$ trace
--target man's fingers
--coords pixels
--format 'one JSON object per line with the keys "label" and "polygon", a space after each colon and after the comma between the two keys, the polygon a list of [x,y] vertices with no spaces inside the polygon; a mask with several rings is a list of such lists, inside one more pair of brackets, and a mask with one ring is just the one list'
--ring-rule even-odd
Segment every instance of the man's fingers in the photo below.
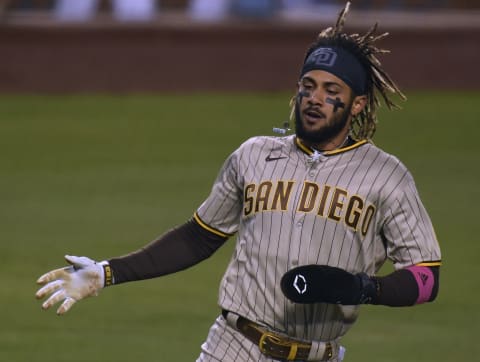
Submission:
{"label": "man's fingers", "polygon": [[66,294],[64,290],[62,289],[60,289],[51,296],[42,304],[42,308],[46,310],[47,309],[48,309],[57,303],[66,298]]}
{"label": "man's fingers", "polygon": [[65,300],[57,310],[57,315],[62,315],[68,311],[76,302],[76,300],[72,298],[68,297]]}
{"label": "man's fingers", "polygon": [[56,280],[47,284],[37,291],[36,295],[35,295],[37,299],[41,299],[45,297],[45,296],[53,293],[60,289],[63,286],[64,282],[63,280]]}
{"label": "man's fingers", "polygon": [[76,268],[74,269],[84,268],[95,263],[93,260],[87,257],[79,257],[77,256],[65,255],[65,260],[70,264]]}
{"label": "man's fingers", "polygon": [[61,315],[65,313],[78,301],[89,296],[98,295],[98,291],[104,286],[104,268],[101,263],[97,263],[89,258],[66,255],[65,258],[71,265],[48,272],[40,277],[36,282],[42,286],[38,290],[35,295],[37,299],[47,299],[42,303],[42,308],[46,310],[58,303],[62,304],[57,308],[57,314]]}
{"label": "man's fingers", "polygon": [[45,284],[58,279],[65,279],[69,278],[69,273],[68,271],[74,269],[71,267],[63,267],[65,268],[61,268],[53,270],[43,275],[37,280],[37,284]]}

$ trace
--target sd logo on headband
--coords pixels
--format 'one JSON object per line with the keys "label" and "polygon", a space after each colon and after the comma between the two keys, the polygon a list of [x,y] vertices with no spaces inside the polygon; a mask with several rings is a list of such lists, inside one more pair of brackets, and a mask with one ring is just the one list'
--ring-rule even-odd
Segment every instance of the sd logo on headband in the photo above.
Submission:
{"label": "sd logo on headband", "polygon": [[365,94],[367,87],[367,75],[366,70],[355,54],[339,46],[320,46],[312,51],[306,58],[301,71],[301,77],[308,72],[314,70],[324,70],[336,76],[342,80],[358,95]]}
{"label": "sd logo on headband", "polygon": [[310,54],[307,59],[305,63],[306,64],[314,64],[317,66],[324,66],[329,67],[333,66],[337,57],[337,53],[331,48],[327,48],[323,47],[317,49]]}

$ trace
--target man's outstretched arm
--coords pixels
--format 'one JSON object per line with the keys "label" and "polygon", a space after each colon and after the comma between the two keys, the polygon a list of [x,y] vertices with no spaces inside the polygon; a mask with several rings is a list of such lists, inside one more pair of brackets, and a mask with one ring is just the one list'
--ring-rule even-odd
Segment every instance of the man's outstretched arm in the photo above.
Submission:
{"label": "man's outstretched arm", "polygon": [[228,235],[223,236],[211,232],[199,225],[194,218],[184,224],[171,230],[146,246],[137,251],[121,257],[110,259],[109,262],[113,272],[114,284],[137,280],[147,279],[169,274],[185,269],[198,263],[212,255],[228,238]]}
{"label": "man's outstretched arm", "polygon": [[106,286],[137,280],[147,279],[173,273],[190,267],[209,257],[228,239],[229,235],[212,232],[201,226],[194,218],[184,224],[171,230],[141,249],[127,255],[106,261],[98,262],[86,257],[66,256],[66,261],[71,265],[53,270],[41,276],[36,282],[43,286],[36,292],[36,299],[48,298],[42,305],[43,309],[48,309],[57,303],[62,302],[56,313],[60,315],[65,313],[78,301],[87,297],[98,295],[99,291]]}

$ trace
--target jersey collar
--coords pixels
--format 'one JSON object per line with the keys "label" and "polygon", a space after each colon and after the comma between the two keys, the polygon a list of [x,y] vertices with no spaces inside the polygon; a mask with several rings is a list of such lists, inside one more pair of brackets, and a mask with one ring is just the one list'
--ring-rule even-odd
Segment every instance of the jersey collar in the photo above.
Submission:
{"label": "jersey collar", "polygon": [[[358,141],[352,140],[350,141],[354,143],[350,143],[343,147],[334,150],[322,152],[323,156],[329,156],[341,153],[343,153],[361,146],[362,145],[369,142],[367,141],[369,140],[362,140]],[[299,138],[295,136],[294,140],[296,145],[301,151],[310,156],[314,154],[315,151],[311,148],[303,143],[303,141]]]}

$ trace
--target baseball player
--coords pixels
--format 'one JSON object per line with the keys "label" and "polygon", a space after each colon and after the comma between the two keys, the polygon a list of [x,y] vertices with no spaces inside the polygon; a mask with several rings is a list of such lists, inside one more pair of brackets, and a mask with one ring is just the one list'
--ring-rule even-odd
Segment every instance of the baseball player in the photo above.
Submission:
{"label": "baseball player", "polygon": [[[375,146],[371,141],[376,126],[376,112],[380,96],[389,108],[396,107],[389,95],[404,96],[384,70],[376,56],[384,51],[375,47],[375,42],[386,34],[376,35],[376,25],[364,35],[344,33],[343,25],[350,6],[348,2],[334,26],[323,31],[307,51],[299,76],[298,89],[292,101],[291,119],[295,124],[295,134],[276,137],[252,137],[230,155],[221,169],[210,194],[186,223],[173,229],[136,252],[101,262],[84,257],[66,256],[70,266],[52,271],[40,277],[37,298],[49,297],[42,305],[45,310],[62,301],[56,313],[64,314],[79,300],[98,293],[103,287],[165,275],[187,268],[209,257],[232,236],[236,234],[236,246],[220,286],[218,303],[221,310],[202,346],[199,361],[341,361],[345,353],[340,340],[358,318],[360,304],[407,306],[434,301],[438,291],[441,254],[430,219],[420,199],[411,174],[398,159]],[[375,274],[388,259],[396,270],[385,277]]]}

